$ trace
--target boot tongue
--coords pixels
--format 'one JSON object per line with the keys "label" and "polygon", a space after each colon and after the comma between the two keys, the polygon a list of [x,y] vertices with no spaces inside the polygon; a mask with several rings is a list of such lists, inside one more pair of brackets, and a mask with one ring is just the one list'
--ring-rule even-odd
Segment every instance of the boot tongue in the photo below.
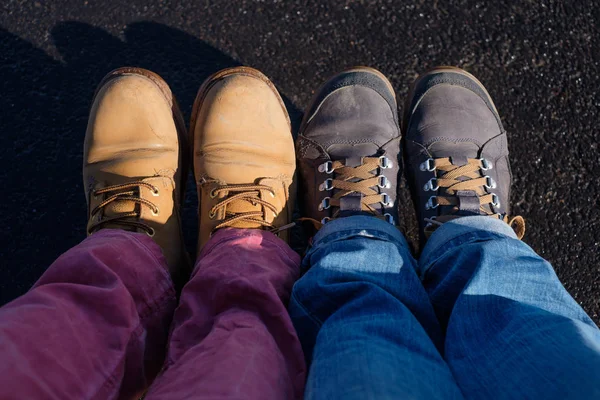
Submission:
{"label": "boot tongue", "polygon": [[[365,157],[375,157],[379,152],[379,147],[371,143],[362,143],[364,144],[351,145],[347,144],[341,145],[333,145],[328,150],[330,157],[334,160],[339,160],[343,161],[345,166],[354,168],[361,166]],[[340,202],[339,217],[344,217],[356,215],[372,215],[374,214],[362,210],[362,199],[364,195],[361,193],[354,193],[341,197]],[[362,179],[354,178],[349,182],[358,182]],[[334,189],[333,194],[339,193],[340,189]]]}
{"label": "boot tongue", "polygon": [[[103,214],[102,218],[105,219],[124,214],[136,212],[139,216],[141,206],[135,202],[117,199],[118,200],[113,201],[104,207],[102,212]],[[115,191],[105,194],[105,199],[119,193],[125,193],[133,191],[133,194],[124,194],[121,196],[130,197],[139,197],[139,188],[135,188],[133,189],[124,189],[120,191]],[[108,223],[103,226],[106,228],[116,228],[134,232],[138,232],[137,228],[131,226],[123,225],[116,223]],[[137,217],[129,217],[129,219],[137,219]]]}
{"label": "boot tongue", "polygon": [[[243,200],[239,200],[231,203],[227,206],[227,214],[238,214],[250,212],[262,212],[262,207],[259,203],[255,206],[248,202]],[[240,220],[231,224],[231,227],[251,229],[252,228],[260,228],[263,226],[261,224],[252,222],[247,220]]]}
{"label": "boot tongue", "polygon": [[[263,206],[257,202],[254,206],[249,200],[244,199],[240,199],[231,203],[226,206],[226,210],[223,209],[219,212],[224,213],[219,217],[223,219],[235,215],[252,212],[263,212]],[[264,227],[261,224],[243,219],[233,222],[230,226],[236,228],[254,229]],[[239,194],[241,192],[231,192],[229,193],[223,193],[223,199]],[[262,215],[258,217],[258,219],[263,219]],[[266,211],[268,214],[269,210]]]}
{"label": "boot tongue", "polygon": [[[333,161],[343,161],[345,166],[352,167],[357,167],[361,165],[364,157],[374,157],[379,153],[380,147],[373,143],[361,143],[357,144],[335,144],[330,146],[327,151]],[[355,193],[342,198],[339,217],[344,217],[354,215],[373,215],[370,213],[362,211],[361,201],[363,194]],[[337,194],[340,190],[335,188],[332,194]],[[352,179],[351,182],[356,182],[361,179]]]}
{"label": "boot tongue", "polygon": [[[480,147],[476,144],[468,142],[456,143],[444,141],[439,141],[430,145],[428,149],[433,158],[449,158],[451,163],[458,167],[468,164],[468,159],[475,159],[480,157]],[[459,202],[457,215],[482,215],[481,210],[479,210],[479,203],[478,194],[474,191],[461,191],[455,194],[459,197]],[[441,213],[448,215],[452,213],[453,206],[445,206],[440,209]],[[492,211],[488,204],[483,207],[490,212]],[[458,180],[462,181],[467,180],[467,178],[459,177]]]}

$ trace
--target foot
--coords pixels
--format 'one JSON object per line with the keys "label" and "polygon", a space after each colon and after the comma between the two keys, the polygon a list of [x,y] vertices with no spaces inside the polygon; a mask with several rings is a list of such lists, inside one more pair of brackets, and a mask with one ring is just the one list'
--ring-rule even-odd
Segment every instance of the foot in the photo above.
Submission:
{"label": "foot", "polygon": [[87,230],[89,236],[103,229],[118,229],[147,234],[161,247],[173,276],[189,265],[184,245],[180,217],[180,207],[187,170],[183,160],[185,131],[183,120],[169,87],[159,76],[149,71],[137,68],[121,68],[110,73],[103,79],[96,92],[89,118],[84,147],[83,180],[89,212]]}
{"label": "foot", "polygon": [[524,220],[520,217],[508,220],[511,179],[511,173],[508,155],[506,134],[495,106],[487,90],[475,77],[463,70],[452,67],[439,67],[423,75],[414,83],[406,103],[403,125],[405,140],[405,153],[406,169],[417,211],[422,244],[443,223],[462,216],[483,215],[503,220],[511,224],[520,238],[524,233]]}
{"label": "foot", "polygon": [[391,84],[381,72],[368,67],[357,67],[340,73],[329,80],[315,96],[303,120],[296,146],[298,162],[302,177],[303,215],[311,219],[317,228],[334,218],[363,214],[376,216],[395,225],[398,219],[396,206],[400,135],[395,94]]}
{"label": "foot", "polygon": [[[199,248],[203,247],[215,231],[222,228],[239,228],[264,229],[277,232],[291,222],[295,190],[292,186],[295,169],[294,147],[289,116],[282,100],[273,84],[259,71],[246,67],[238,67],[221,71],[208,78],[201,87],[194,105],[190,129],[193,140],[195,177],[197,184],[200,207],[199,216]],[[289,235],[284,229],[279,234],[282,239],[287,240]]]}

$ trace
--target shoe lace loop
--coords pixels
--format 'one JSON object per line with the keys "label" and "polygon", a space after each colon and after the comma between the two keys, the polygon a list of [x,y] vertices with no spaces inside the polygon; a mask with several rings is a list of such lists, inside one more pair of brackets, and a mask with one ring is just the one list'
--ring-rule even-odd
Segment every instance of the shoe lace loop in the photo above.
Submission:
{"label": "shoe lace loop", "polygon": [[[158,188],[146,182],[140,181],[135,181],[128,183],[108,186],[101,189],[94,190],[92,194],[94,197],[102,195],[108,195],[108,197],[95,207],[91,212],[91,218],[94,218],[101,210],[105,209],[108,205],[116,202],[131,203],[131,202],[149,207],[153,213],[158,214],[158,207],[152,202],[140,197],[140,187],[145,187],[151,190],[154,194],[158,194]],[[141,212],[137,210],[130,212],[125,212],[103,218],[91,225],[88,230],[88,234],[92,234],[104,225],[108,223],[141,229],[150,236],[154,236],[155,230],[145,223],[135,220],[140,217]]]}
{"label": "shoe lace loop", "polygon": [[[426,205],[426,209],[436,208],[440,206],[451,206],[451,210],[435,218],[425,219],[429,223],[425,231],[429,236],[436,227],[458,217],[455,213],[459,211],[459,204],[458,191],[473,191],[479,199],[479,210],[481,214],[501,219],[510,225],[521,240],[525,232],[525,220],[520,216],[516,216],[510,219],[505,215],[499,214],[493,210],[501,205],[498,196],[494,193],[488,193],[486,189],[495,189],[497,185],[490,176],[485,175],[485,171],[493,167],[491,163],[484,159],[468,159],[467,164],[460,166],[453,165],[450,158],[440,158],[436,159],[429,159],[421,165],[421,169],[434,172],[436,176],[425,185],[424,190],[436,191],[440,189],[442,194],[432,196]],[[434,171],[439,171],[439,174]]]}
{"label": "shoe lace loop", "polygon": [[341,201],[343,197],[354,194],[361,194],[361,210],[372,214],[393,224],[393,217],[389,214],[384,214],[378,209],[377,204],[382,204],[386,206],[391,206],[393,201],[387,193],[381,193],[373,188],[390,188],[389,182],[383,174],[379,174],[379,169],[391,168],[391,161],[385,157],[364,157],[360,165],[355,167],[347,166],[341,160],[329,161],[319,167],[319,171],[333,174],[333,178],[329,178],[318,188],[322,191],[335,191],[333,195],[325,197],[319,207],[320,211],[333,207],[338,208],[331,216],[319,221],[309,218],[300,218],[299,221],[310,221],[318,230],[325,223],[338,217],[340,213]]}
{"label": "shoe lace loop", "polygon": [[[263,211],[255,209],[258,204],[273,212],[277,216],[278,210],[274,205],[260,197],[262,191],[266,191],[275,197],[275,192],[270,186],[255,184],[231,184],[218,186],[211,191],[210,195],[213,199],[223,194],[228,195],[234,193],[233,195],[226,197],[210,209],[209,218],[214,218],[220,210],[227,217],[213,229],[215,230],[227,227],[233,227],[240,222],[247,222],[260,225],[267,228],[277,230],[273,224],[265,220]],[[234,203],[238,211],[232,211],[231,207]]]}
{"label": "shoe lace loop", "polygon": [[496,186],[491,177],[480,174],[484,163],[479,159],[469,159],[467,164],[462,166],[456,166],[452,164],[449,158],[433,159],[433,169],[442,172],[441,176],[435,178],[435,184],[447,195],[442,195],[434,196],[437,202],[436,206],[458,206],[458,199],[456,195],[458,191],[473,191],[477,194],[480,204],[480,211],[488,216],[494,214],[485,206],[489,204],[500,206],[497,197],[492,193],[487,193],[483,187],[495,188]]}
{"label": "shoe lace loop", "polygon": [[381,216],[380,211],[373,205],[380,203],[388,204],[389,200],[388,196],[384,193],[380,193],[373,188],[381,185],[383,175],[377,175],[378,168],[380,167],[380,160],[376,157],[368,157],[363,159],[362,164],[356,167],[351,167],[347,166],[341,161],[333,161],[332,167],[334,176],[329,187],[330,190],[339,189],[330,199],[330,206],[337,207],[334,218],[339,214],[340,200],[345,196],[357,193],[362,195],[361,200],[361,207],[363,211],[369,212],[376,216]]}

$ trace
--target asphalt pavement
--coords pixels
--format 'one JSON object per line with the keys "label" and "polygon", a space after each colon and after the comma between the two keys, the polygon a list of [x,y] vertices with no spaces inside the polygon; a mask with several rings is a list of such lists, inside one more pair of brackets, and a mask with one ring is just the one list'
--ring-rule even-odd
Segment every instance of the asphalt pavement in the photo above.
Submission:
{"label": "asphalt pavement", "polygon": [[[0,6],[0,217],[0,305],[27,291],[55,258],[85,237],[86,209],[81,179],[82,148],[89,108],[95,86],[107,72],[119,66],[132,65],[151,69],[167,79],[188,118],[197,88],[209,74],[227,66],[248,65],[260,69],[274,81],[285,98],[296,128],[313,92],[328,76],[349,66],[366,65],[378,68],[390,78],[401,100],[418,74],[436,65],[455,65],[471,71],[485,84],[496,103],[508,133],[514,177],[512,210],[527,220],[526,242],[552,263],[566,288],[598,324],[600,320],[600,197],[598,156],[600,96],[600,9],[593,0],[571,1],[534,0],[522,1],[423,0],[419,1],[258,1],[190,0],[182,1],[4,0]],[[196,236],[195,188],[189,188],[184,216],[188,247],[193,253]],[[414,215],[406,187],[399,196],[403,228],[413,242],[416,237]]]}

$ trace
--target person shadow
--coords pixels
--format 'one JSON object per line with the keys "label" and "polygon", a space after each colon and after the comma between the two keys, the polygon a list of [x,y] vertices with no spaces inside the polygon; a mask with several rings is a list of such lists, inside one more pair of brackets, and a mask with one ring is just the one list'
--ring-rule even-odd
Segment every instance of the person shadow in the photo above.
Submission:
{"label": "person shadow", "polygon": [[[0,124],[2,131],[0,138],[0,177],[5,190],[0,206],[3,226],[1,231],[0,306],[27,291],[53,261],[62,253],[78,243],[85,237],[87,213],[81,175],[83,143],[91,101],[97,85],[106,73],[121,66],[134,66],[148,69],[161,75],[170,86],[181,106],[185,119],[189,121],[192,104],[200,84],[213,73],[224,68],[243,64],[201,40],[182,31],[154,22],[137,22],[126,26],[122,39],[96,27],[81,22],[62,22],[49,32],[59,54],[54,57],[0,27],[0,75],[2,79],[2,94],[0,98]],[[194,256],[197,236],[197,205],[196,188],[190,173],[183,213],[184,232],[188,251]],[[303,114],[282,94],[290,115],[295,135]],[[295,250],[305,247],[301,233],[295,232]]]}

